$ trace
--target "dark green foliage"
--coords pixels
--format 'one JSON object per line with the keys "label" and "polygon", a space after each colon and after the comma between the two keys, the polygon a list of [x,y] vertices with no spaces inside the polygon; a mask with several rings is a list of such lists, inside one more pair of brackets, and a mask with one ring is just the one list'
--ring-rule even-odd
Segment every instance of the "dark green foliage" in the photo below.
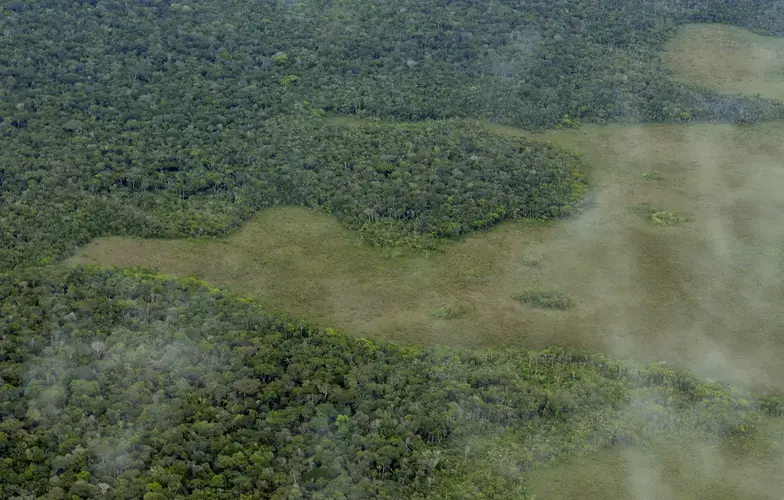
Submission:
{"label": "dark green foliage", "polygon": [[[552,146],[491,133],[477,123],[467,122],[436,121],[405,125],[369,124],[354,126],[304,122],[282,124],[288,135],[276,149],[272,142],[268,149],[276,151],[274,160],[268,161],[271,185],[280,186],[279,195],[286,203],[303,204],[326,210],[357,230],[372,244],[387,246],[403,243],[412,246],[411,238],[420,240],[415,244],[427,244],[427,238],[451,237],[489,226],[508,218],[559,218],[572,213],[586,189],[580,173],[578,159]],[[300,166],[293,172],[291,165]]]}
{"label": "dark green foliage", "polygon": [[570,298],[562,292],[558,290],[525,290],[513,296],[513,298],[528,306],[547,309],[551,309],[566,310],[571,308],[575,305]]}
{"label": "dark green foliage", "polygon": [[[185,4],[88,2],[60,6],[18,1],[1,16],[9,44],[6,88],[16,95],[10,104],[27,103],[35,114],[47,108],[50,118],[62,118],[60,129],[91,130],[90,115],[121,129],[144,130],[153,116],[164,126],[177,114],[188,114],[193,125],[204,132],[254,122],[274,114],[301,109],[417,120],[458,116],[481,117],[521,126],[554,126],[560,122],[617,120],[680,121],[686,112],[693,119],[755,120],[781,114],[781,108],[770,101],[721,96],[671,81],[655,53],[677,25],[690,21],[727,22],[774,34],[782,34],[782,15],[774,0],[629,1],[620,6],[614,1],[535,0],[488,3],[471,0],[407,0],[371,3],[362,0],[285,2],[197,1]],[[18,128],[35,126],[30,111],[9,107],[9,123]],[[66,100],[52,91],[67,89]]]}
{"label": "dark green foliage", "polygon": [[663,181],[665,178],[665,176],[659,172],[653,171],[649,171],[651,172],[647,172],[643,173],[642,177],[647,180],[656,181]]}
{"label": "dark green foliage", "polygon": [[[160,151],[146,149],[134,140],[117,151],[99,147],[100,139],[85,139],[58,152],[58,160],[32,182],[7,183],[0,215],[1,262],[6,267],[69,255],[73,247],[101,234],[128,234],[148,237],[215,236],[227,233],[259,209],[280,204],[300,204],[323,210],[336,216],[372,244],[383,246],[434,247],[436,237],[450,237],[487,227],[507,218],[558,218],[572,213],[585,190],[577,158],[548,145],[491,133],[475,122],[442,121],[400,125],[367,123],[362,126],[320,119],[271,119],[258,132],[258,141],[240,154],[231,146],[237,142],[228,136],[222,146],[207,150],[193,145],[175,146],[167,157]],[[31,176],[37,160],[10,150],[7,172],[12,180]]]}
{"label": "dark green foliage", "polygon": [[[223,235],[262,208],[291,202],[331,212],[373,244],[430,247],[437,237],[453,236],[515,217],[559,217],[571,213],[584,190],[575,158],[546,145],[488,134],[476,123],[451,118],[479,118],[526,128],[573,127],[585,122],[722,120],[743,123],[784,117],[782,104],[754,97],[726,96],[672,81],[656,53],[677,24],[690,21],[727,22],[782,35],[782,14],[775,1],[517,1],[489,3],[465,0],[341,1],[92,1],[10,0],[0,12],[0,270],[50,263],[96,236],[110,234],[164,237]],[[662,367],[631,365],[573,351],[414,349],[356,339],[263,312],[258,305],[189,280],[168,279],[139,271],[76,269],[13,270],[0,276],[0,497],[5,498],[410,498],[526,498],[520,474],[537,464],[619,443],[639,442],[651,435],[712,437],[751,434],[760,412],[780,415],[782,402],[769,396],[759,402],[735,389],[703,384]],[[352,125],[323,119],[328,114],[408,120],[451,119],[412,125]],[[559,297],[539,296],[544,305]]]}
{"label": "dark green foliage", "polygon": [[[435,194],[434,200],[409,199],[410,205],[389,206],[402,187],[381,179],[389,169],[379,162],[367,184],[348,184],[322,146],[318,155],[296,147],[313,140],[292,133],[305,125],[271,118],[297,115],[301,121],[328,113],[411,120],[458,117],[482,118],[523,127],[576,126],[579,122],[717,120],[748,122],[784,116],[781,104],[752,97],[724,96],[672,81],[656,53],[677,24],[694,20],[728,22],[780,34],[783,15],[773,2],[698,0],[618,3],[610,0],[498,2],[419,0],[391,2],[342,1],[260,2],[199,0],[185,3],[112,1],[60,3],[13,0],[0,13],[0,225],[0,268],[39,263],[70,254],[74,247],[102,233],[170,237],[223,235],[262,207],[293,201],[326,208],[334,201],[348,224],[374,243],[431,247],[433,238],[491,225],[499,208],[522,214],[547,212],[553,201],[530,193],[510,192],[512,154],[495,167],[496,156],[485,156],[472,189],[467,178],[442,187],[430,184],[434,176],[446,184],[444,169],[470,175],[464,160],[448,158],[459,139],[447,140],[437,131],[428,138],[443,151],[430,157],[445,163],[413,172],[405,192]],[[358,130],[335,146],[355,151],[369,140]],[[476,207],[442,202],[454,191],[475,198]],[[399,162],[410,161],[405,145],[390,145]],[[556,154],[550,153],[542,167],[548,171]],[[370,132],[370,136],[391,133],[392,128]],[[363,217],[379,219],[363,228]],[[292,189],[300,180],[307,183],[304,189]],[[312,168],[329,166],[323,175]],[[392,171],[406,172],[396,162]],[[486,190],[491,196],[479,205]]]}
{"label": "dark green foliage", "polygon": [[[636,442],[655,434],[703,437],[750,434],[760,413],[750,395],[716,385],[703,385],[664,367],[631,365],[574,351],[415,349],[353,338],[266,313],[250,300],[236,298],[191,279],[177,280],[140,272],[76,268],[17,272],[0,277],[0,475],[0,497],[46,494],[96,498],[244,498],[497,498],[501,493],[525,499],[520,473],[536,464],[618,443]],[[761,401],[768,412],[778,412],[774,398]]]}
{"label": "dark green foliage", "polygon": [[537,268],[537,269],[542,267],[542,264],[540,260],[536,258],[525,258],[522,260],[522,264],[527,267],[532,268]]}

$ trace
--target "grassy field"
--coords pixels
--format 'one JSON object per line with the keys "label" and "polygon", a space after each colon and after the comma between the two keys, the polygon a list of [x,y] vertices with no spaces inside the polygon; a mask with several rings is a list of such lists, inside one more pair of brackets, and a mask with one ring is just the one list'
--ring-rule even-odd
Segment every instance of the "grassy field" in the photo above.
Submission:
{"label": "grassy field", "polygon": [[664,61],[680,79],[688,82],[701,84],[711,89],[724,92],[757,94],[780,100],[784,99],[784,40],[774,37],[759,35],[744,29],[725,25],[705,24],[694,24],[679,27],[676,36],[669,41],[663,54]]}
{"label": "grassy field", "polygon": [[742,443],[731,440],[717,443],[696,442],[689,440],[674,442],[657,441],[645,446],[620,446],[551,467],[537,469],[530,474],[531,486],[537,500],[620,499],[651,500],[669,499],[688,500],[717,500],[736,499],[781,500],[784,487],[784,428],[781,421],[771,419],[762,429],[755,441]]}
{"label": "grassy field", "polygon": [[[578,218],[551,225],[525,222],[507,223],[448,245],[444,254],[427,256],[392,256],[362,245],[333,218],[302,208],[279,208],[263,212],[226,241],[171,241],[118,238],[99,239],[82,249],[70,262],[125,266],[144,265],[177,275],[197,275],[214,283],[258,296],[271,307],[336,326],[356,334],[397,341],[457,345],[520,345],[542,347],[554,344],[575,345],[651,361],[664,360],[704,376],[727,378],[737,383],[784,387],[784,331],[780,330],[784,320],[784,228],[779,222],[783,207],[784,171],[782,167],[784,123],[745,127],[712,124],[590,127],[544,134],[543,138],[582,153],[592,167],[594,205]],[[559,289],[574,305],[564,310],[529,307],[513,298],[522,290]],[[657,224],[638,207],[680,215],[678,225]]]}

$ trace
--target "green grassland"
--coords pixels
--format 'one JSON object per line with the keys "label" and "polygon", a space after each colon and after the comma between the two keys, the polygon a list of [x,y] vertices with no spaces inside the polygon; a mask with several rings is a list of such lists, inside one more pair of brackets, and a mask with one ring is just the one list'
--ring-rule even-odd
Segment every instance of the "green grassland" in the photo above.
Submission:
{"label": "green grassland", "polygon": [[715,91],[734,93],[758,94],[765,97],[784,100],[784,42],[781,38],[766,36],[732,26],[708,24],[679,26],[675,36],[668,41],[662,55],[664,63],[672,70],[677,78],[688,83],[696,83]]}
{"label": "green grassland", "polygon": [[[777,223],[782,181],[782,123],[743,127],[713,124],[585,127],[577,130],[548,132],[539,138],[578,152],[591,169],[593,206],[585,208],[580,216],[556,222],[507,222],[488,232],[471,234],[430,255],[383,252],[362,244],[357,236],[333,218],[305,208],[277,208],[265,211],[226,240],[151,240],[117,237],[98,239],[77,252],[71,263],[129,266],[144,265],[181,276],[192,275],[257,296],[269,307],[328,323],[350,332],[381,339],[451,345],[521,345],[543,347],[554,344],[578,346],[655,361],[665,359],[687,369],[740,382],[781,387],[782,321],[782,230]],[[528,308],[511,298],[522,288],[560,288],[576,305],[565,311]],[[652,224],[634,209],[642,203],[690,217],[674,226]],[[452,302],[466,305],[466,313],[447,320],[431,311]],[[652,184],[644,174],[654,169],[664,178]],[[527,265],[531,255],[536,256],[537,266]]]}
{"label": "green grassland", "polygon": [[757,439],[745,442],[730,439],[719,443],[708,443],[686,438],[678,441],[655,440],[643,446],[621,446],[571,460],[553,467],[537,469],[531,476],[531,490],[539,500],[577,500],[586,498],[652,500],[666,498],[685,500],[714,500],[751,498],[763,500],[779,500],[784,487],[780,472],[784,464],[784,429],[779,419],[764,422]]}
{"label": "green grassland", "polygon": [[[699,194],[701,185],[726,196],[726,201],[704,211],[703,234],[712,236],[715,256],[726,270],[725,277],[733,273],[748,284],[731,290],[755,296],[771,270],[774,274],[770,286],[781,288],[781,272],[784,261],[784,236],[774,219],[782,207],[780,199],[772,193],[782,188],[781,153],[770,155],[775,138],[784,132],[781,125],[773,125],[769,136],[759,129],[733,130],[732,148],[715,148],[714,143],[721,140],[720,126],[712,127],[713,141],[695,125],[682,132],[685,137],[701,137],[691,143],[691,152],[681,151],[693,161],[670,165],[655,160],[666,155],[648,156],[657,143],[649,140],[641,149],[639,142],[629,140],[636,132],[628,130],[614,138],[630,155],[630,161],[644,165],[653,160],[645,177]],[[529,477],[536,498],[559,500],[591,498],[622,499],[713,499],[742,498],[779,499],[784,488],[780,472],[784,466],[784,432],[780,421],[763,424],[763,438],[742,445],[729,441],[720,446],[690,441],[649,443],[644,447],[614,448],[591,456],[573,459],[567,464],[534,471]],[[765,37],[727,25],[690,25],[681,27],[665,47],[664,60],[683,81],[703,85],[717,91],[756,93],[778,99],[783,99],[782,39]],[[771,341],[780,345],[782,335],[771,322],[767,342],[757,335],[761,330],[751,329],[731,343],[734,352],[746,345],[769,346]],[[759,361],[775,364],[780,352],[767,359],[763,348],[749,356],[750,365]],[[696,168],[701,171],[684,184],[683,169]],[[713,289],[715,296],[733,284],[718,282]],[[760,302],[755,298],[745,306],[752,311]],[[768,165],[756,176],[754,165]],[[770,297],[763,304],[774,305],[778,299]],[[781,380],[780,372],[770,378]],[[749,273],[749,265],[759,269]],[[760,315],[773,311],[766,307]],[[761,204],[757,195],[767,198]]]}

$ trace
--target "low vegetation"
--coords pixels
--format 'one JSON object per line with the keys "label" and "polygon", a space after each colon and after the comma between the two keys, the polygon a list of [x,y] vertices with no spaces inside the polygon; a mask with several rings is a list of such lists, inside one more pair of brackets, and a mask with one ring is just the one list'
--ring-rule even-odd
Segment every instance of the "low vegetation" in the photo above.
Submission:
{"label": "low vegetation", "polygon": [[655,224],[662,225],[674,225],[678,224],[683,221],[683,217],[668,211],[655,211],[650,214],[649,220]]}
{"label": "low vegetation", "polygon": [[665,44],[662,56],[665,63],[679,80],[700,85],[715,91],[730,93],[745,93],[751,95],[758,95],[784,101],[784,40],[780,37],[767,36],[737,27],[720,24],[687,24],[679,27],[672,38]]}
{"label": "low vegetation", "polygon": [[643,446],[619,446],[586,456],[572,458],[554,467],[536,469],[529,475],[530,489],[538,499],[579,500],[587,498],[618,499],[668,498],[682,500],[719,500],[752,498],[760,500],[779,500],[784,489],[784,479],[781,475],[781,458],[784,452],[784,422],[777,418],[758,423],[755,439],[726,439],[719,442],[704,442],[688,438],[677,440],[655,439]]}
{"label": "low vegetation", "polygon": [[541,268],[542,264],[541,259],[540,259],[536,257],[524,257],[521,262],[525,266],[531,268]]}
{"label": "low vegetation", "polygon": [[732,388],[702,383],[664,367],[635,365],[572,350],[466,350],[443,348],[412,348],[358,339],[267,313],[254,302],[210,287],[196,280],[161,277],[136,269],[121,271],[90,268],[54,269],[5,274],[0,279],[3,319],[0,324],[0,376],[4,384],[0,430],[0,497],[11,498],[228,498],[527,498],[522,473],[538,465],[588,453],[613,445],[642,442],[654,436],[693,436],[709,441],[731,436],[754,438],[755,426],[766,415],[780,415],[784,407],[779,400],[754,396]]}
{"label": "low vegetation", "polygon": [[648,204],[643,203],[634,207],[634,211],[637,213],[647,221],[657,225],[664,225],[668,226],[672,225],[676,225],[687,220],[686,216],[681,214],[676,214],[669,211],[656,208]]}
{"label": "low vegetation", "polygon": [[661,181],[665,179],[664,175],[658,172],[654,171],[649,171],[651,172],[646,172],[643,174],[643,178],[647,180],[657,181]]}
{"label": "low vegetation", "polygon": [[552,290],[524,290],[513,296],[514,299],[530,307],[549,309],[566,310],[575,306],[574,302],[566,294],[559,290],[550,289]]}
{"label": "low vegetation", "polygon": [[467,304],[456,302],[449,302],[441,305],[431,310],[430,315],[437,319],[443,319],[445,320],[462,318],[463,317],[470,313],[472,308]]}

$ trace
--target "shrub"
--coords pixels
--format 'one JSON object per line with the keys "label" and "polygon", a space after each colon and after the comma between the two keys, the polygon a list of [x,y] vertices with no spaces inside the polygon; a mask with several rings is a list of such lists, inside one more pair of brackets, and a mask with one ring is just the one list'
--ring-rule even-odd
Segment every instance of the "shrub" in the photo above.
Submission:
{"label": "shrub", "polygon": [[574,303],[569,297],[559,290],[551,289],[549,290],[525,290],[513,296],[513,298],[530,307],[549,309],[566,310],[574,307]]}
{"label": "shrub", "polygon": [[654,171],[650,171],[643,174],[643,178],[647,180],[661,181],[665,179],[664,175],[659,172]]}
{"label": "shrub", "polygon": [[640,204],[634,208],[634,211],[646,220],[654,224],[671,226],[672,225],[677,225],[686,220],[686,216],[668,211],[652,207],[646,204]]}
{"label": "shrub", "polygon": [[531,268],[541,268],[542,264],[540,258],[534,255],[528,255],[522,259],[521,263],[525,266]]}
{"label": "shrub", "polygon": [[430,311],[431,318],[442,319],[446,320],[462,318],[463,317],[470,313],[471,309],[468,305],[460,303],[447,303],[438,306]]}
{"label": "shrub", "polygon": [[674,225],[679,224],[682,220],[680,216],[671,212],[667,211],[656,211],[650,215],[650,221],[656,224],[663,225]]}

